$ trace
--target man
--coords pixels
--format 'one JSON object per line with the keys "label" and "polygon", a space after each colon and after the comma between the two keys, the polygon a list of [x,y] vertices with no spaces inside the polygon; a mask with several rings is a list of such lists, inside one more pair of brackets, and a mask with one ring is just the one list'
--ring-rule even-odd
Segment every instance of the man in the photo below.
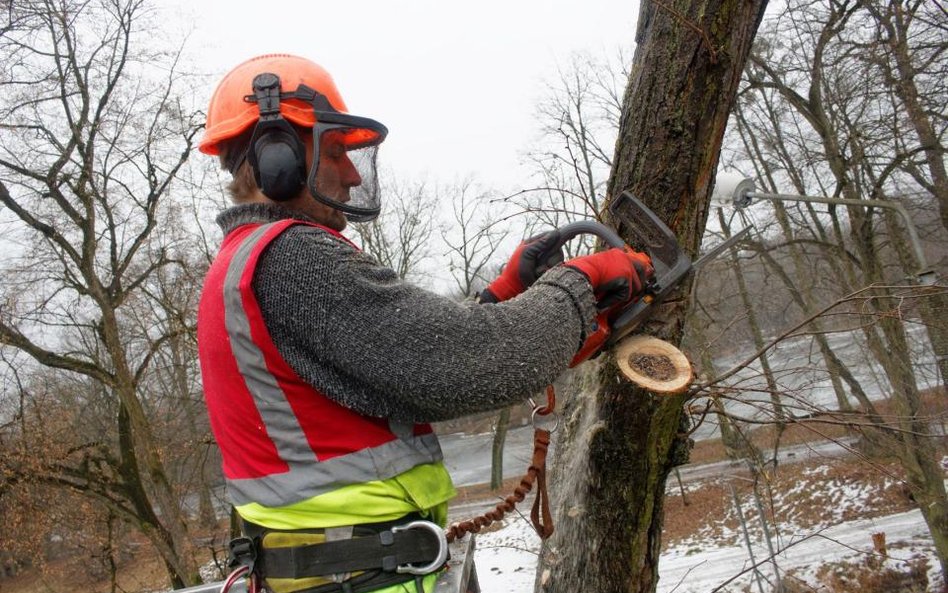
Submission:
{"label": "man", "polygon": [[552,232],[520,245],[502,275],[483,292],[480,303],[459,303],[406,284],[339,234],[349,221],[372,220],[381,209],[374,173],[375,152],[388,130],[375,120],[350,115],[328,72],[306,59],[282,54],[257,57],[238,66],[222,80],[211,99],[201,152],[216,156],[234,178],[228,188],[235,204],[217,218],[226,235],[220,253],[208,272],[199,310],[199,349],[210,422],[222,454],[228,492],[258,555],[255,569],[275,593],[430,589],[442,559],[433,553],[423,520],[444,526],[448,501],[455,493],[429,422],[502,408],[539,392],[566,368],[593,328],[598,309],[622,305],[639,296],[652,267],[644,254],[614,249],[551,266],[563,260]]}

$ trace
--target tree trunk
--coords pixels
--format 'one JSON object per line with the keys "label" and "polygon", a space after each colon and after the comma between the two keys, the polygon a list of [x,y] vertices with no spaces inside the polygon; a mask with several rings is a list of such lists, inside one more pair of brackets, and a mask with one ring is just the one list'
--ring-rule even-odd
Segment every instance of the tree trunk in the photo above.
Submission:
{"label": "tree trunk", "polygon": [[[170,385],[179,401],[179,405],[184,411],[189,433],[186,438],[197,445],[202,439],[201,435],[207,434],[208,424],[206,420],[200,421],[191,399],[192,393],[189,372],[194,369],[188,364],[188,356],[196,357],[196,349],[187,349],[184,345],[184,337],[189,334],[183,332],[182,336],[169,340],[169,348],[172,365],[170,372]],[[212,488],[207,477],[206,459],[196,464],[195,473],[196,479],[186,480],[186,492],[194,494],[198,497],[198,514],[200,526],[206,529],[214,529],[217,525],[217,517],[212,498]]]}
{"label": "tree trunk", "polygon": [[[685,250],[696,253],[703,231],[725,126],[750,46],[766,4],[764,0],[643,1],[636,39],[638,45],[625,98],[608,196],[631,190],[672,228]],[[599,391],[568,403],[553,476],[559,494],[553,505],[559,528],[541,551],[537,586],[544,591],[590,590],[644,592],[656,590],[665,480],[674,465],[685,461],[687,443],[680,437],[684,397],[657,397],[622,380],[612,355],[603,356]],[[683,298],[664,306],[647,329],[675,342],[680,341],[688,304]],[[627,228],[618,230],[626,240],[633,241]]]}
{"label": "tree trunk", "polygon": [[[776,442],[778,443],[786,427],[787,416],[780,400],[780,391],[772,369],[770,365],[769,356],[765,349],[765,340],[758,321],[755,307],[748,290],[746,280],[738,258],[736,248],[732,247],[729,251],[731,267],[733,271],[742,305],[753,340],[755,352],[763,352],[759,358],[761,369],[765,379],[774,414],[773,419],[776,430]],[[726,221],[722,210],[718,208],[718,217],[725,239],[730,239],[731,231]],[[776,447],[774,451],[775,457],[777,452]]]}
{"label": "tree trunk", "polygon": [[173,585],[177,587],[197,584],[200,580],[186,521],[179,499],[172,486],[162,460],[145,411],[136,391],[136,385],[125,354],[124,345],[120,337],[119,324],[112,308],[102,306],[103,315],[100,327],[103,340],[115,369],[115,391],[127,420],[128,447],[132,450],[130,454],[139,458],[125,479],[136,482],[135,489],[144,493],[146,484],[161,515],[161,530],[169,539],[171,552],[163,555],[169,570],[169,577]]}
{"label": "tree trunk", "polygon": [[[948,383],[948,323],[945,318],[948,311],[948,292],[936,286],[918,299],[919,305],[917,311],[925,330],[935,360],[936,384],[940,376],[942,386]],[[904,220],[891,210],[885,210],[884,214],[887,227],[890,231],[891,237],[890,243],[897,252],[900,264],[906,271],[919,270],[920,264],[909,244],[903,226],[913,222]]]}
{"label": "tree trunk", "polygon": [[[758,465],[763,460],[762,453],[735,423],[731,419],[719,394],[712,392],[709,396],[713,412],[717,418],[722,444],[728,458],[733,460],[747,459]],[[700,322],[693,316],[688,323],[690,333],[701,353],[700,357],[699,374],[701,382],[713,382],[717,376],[717,371],[715,367],[711,351],[707,344],[705,333],[706,326]]]}
{"label": "tree trunk", "polygon": [[[813,312],[808,304],[817,302],[810,287],[811,283],[804,281],[810,267],[806,264],[804,255],[794,241],[794,233],[784,205],[779,202],[774,202],[774,212],[779,225],[787,241],[790,255],[798,282],[793,282],[785,271],[774,262],[772,268],[783,280],[794,301],[805,317],[811,317]],[[808,326],[820,349],[837,401],[839,411],[852,413],[853,409],[842,386],[841,376],[845,376],[846,380],[857,399],[871,406],[861,386],[830,348],[821,323],[815,318]],[[758,140],[749,127],[739,107],[736,113],[739,135],[748,153],[752,155],[757,173],[765,179],[771,192],[778,193],[770,161],[763,157]],[[779,148],[782,154],[787,154],[781,142]],[[803,187],[797,187],[798,194],[803,192]]]}
{"label": "tree trunk", "polygon": [[184,580],[186,563],[180,554],[180,548],[176,546],[173,536],[158,518],[145,490],[134,445],[134,430],[128,408],[120,401],[117,422],[118,429],[120,461],[119,469],[127,498],[131,503],[141,521],[139,527],[152,543],[163,561],[172,587],[180,588],[193,584]]}
{"label": "tree trunk", "polygon": [[492,444],[492,454],[490,486],[491,490],[496,490],[500,488],[503,482],[503,455],[506,437],[510,420],[510,408],[505,408],[499,413],[495,429]]}

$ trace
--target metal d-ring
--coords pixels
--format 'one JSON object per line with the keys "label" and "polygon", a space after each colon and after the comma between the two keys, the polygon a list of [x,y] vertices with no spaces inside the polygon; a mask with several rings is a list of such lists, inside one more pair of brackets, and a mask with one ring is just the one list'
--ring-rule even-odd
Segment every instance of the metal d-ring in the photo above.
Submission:
{"label": "metal d-ring", "polygon": [[[551,434],[557,430],[559,423],[559,415],[553,411],[543,414],[538,414],[542,408],[538,406],[535,406],[531,415],[531,421],[535,430],[536,429],[545,430]],[[546,427],[552,420],[552,426],[548,428]]]}

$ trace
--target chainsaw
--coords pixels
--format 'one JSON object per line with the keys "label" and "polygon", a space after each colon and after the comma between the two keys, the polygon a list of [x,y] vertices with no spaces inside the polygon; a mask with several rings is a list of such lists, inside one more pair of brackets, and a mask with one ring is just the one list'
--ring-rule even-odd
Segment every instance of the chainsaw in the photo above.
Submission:
{"label": "chainsaw", "polygon": [[[605,311],[599,314],[594,332],[571,362],[572,367],[618,344],[650,317],[657,305],[664,301],[688,276],[735,244],[751,231],[749,225],[694,261],[681,249],[673,232],[654,213],[629,192],[624,192],[609,205],[609,215],[631,231],[636,244],[650,256],[654,270],[654,276],[647,282],[641,297],[618,310]],[[627,245],[612,228],[593,220],[584,220],[571,223],[559,228],[558,249],[580,234],[594,234],[610,247],[625,249]],[[690,381],[690,362],[675,347],[654,338],[646,338],[630,349],[640,351],[639,356],[672,356],[672,366],[687,366]],[[655,387],[654,381],[643,384],[644,377],[639,372],[625,372],[626,376],[647,387]],[[618,360],[623,371],[627,371],[629,356],[619,356]]]}

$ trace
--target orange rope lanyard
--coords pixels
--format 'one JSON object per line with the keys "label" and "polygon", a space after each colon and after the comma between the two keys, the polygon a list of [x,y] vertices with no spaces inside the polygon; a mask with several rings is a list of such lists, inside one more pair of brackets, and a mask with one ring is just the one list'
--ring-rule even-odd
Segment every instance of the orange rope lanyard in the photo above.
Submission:
{"label": "orange rope lanyard", "polygon": [[[532,419],[535,431],[534,436],[534,450],[531,463],[517,488],[491,511],[468,520],[452,524],[446,531],[447,540],[451,542],[468,533],[478,533],[485,527],[499,520],[506,514],[512,511],[518,503],[522,502],[536,483],[537,492],[531,512],[531,523],[542,540],[551,536],[554,530],[546,482],[546,458],[551,435],[557,428],[558,420],[554,412],[556,401],[554,388],[551,384],[546,390],[547,401],[545,406],[539,406],[530,400],[533,405]],[[548,416],[547,422],[542,422],[543,418]],[[551,419],[553,426],[548,426]],[[550,428],[543,428],[544,424]]]}

